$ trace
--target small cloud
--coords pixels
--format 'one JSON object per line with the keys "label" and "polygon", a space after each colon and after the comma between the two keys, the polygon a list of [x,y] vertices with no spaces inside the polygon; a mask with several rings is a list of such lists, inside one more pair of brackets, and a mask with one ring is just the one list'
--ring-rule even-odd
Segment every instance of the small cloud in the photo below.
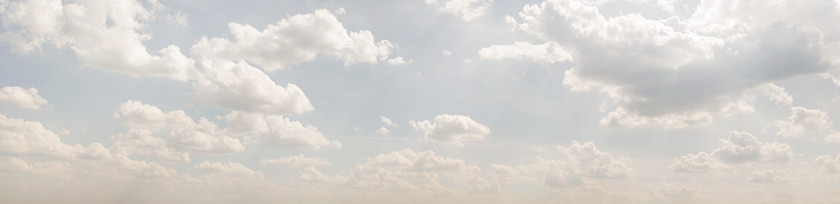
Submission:
{"label": "small cloud", "polygon": [[385,127],[381,127],[375,132],[378,134],[382,135],[386,135],[390,133],[390,129],[389,129]]}
{"label": "small cloud", "polygon": [[401,65],[412,64],[413,62],[413,60],[411,59],[407,59],[407,60],[402,57],[395,57],[397,58],[388,59],[387,62],[390,65]]}

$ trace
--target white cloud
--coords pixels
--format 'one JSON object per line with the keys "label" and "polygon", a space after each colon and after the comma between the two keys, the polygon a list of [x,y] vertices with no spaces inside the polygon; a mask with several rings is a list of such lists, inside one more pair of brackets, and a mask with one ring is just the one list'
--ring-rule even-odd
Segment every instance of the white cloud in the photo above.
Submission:
{"label": "white cloud", "polygon": [[[150,131],[154,134],[166,135],[168,143],[178,149],[206,153],[225,153],[240,152],[244,151],[244,147],[238,139],[226,135],[219,129],[217,125],[202,117],[197,123],[182,110],[176,110],[165,113],[156,107],[131,100],[121,104],[114,114],[115,119],[129,127],[139,129],[145,129]],[[165,154],[173,153],[168,150],[161,150],[168,152]]]}
{"label": "white cloud", "polygon": [[380,128],[376,130],[376,133],[382,135],[386,135],[390,133],[390,129],[389,129],[386,127],[380,127]]}
{"label": "white cloud", "polygon": [[414,60],[410,59],[406,59],[402,57],[394,57],[396,58],[389,59],[387,60],[387,64],[392,65],[403,65],[412,64]]}
{"label": "white cloud", "polygon": [[[191,55],[226,60],[244,60],[257,65],[267,71],[282,70],[291,65],[313,60],[319,54],[331,55],[341,60],[346,64],[361,63],[376,63],[387,60],[392,51],[397,47],[387,40],[375,41],[373,35],[368,31],[348,32],[334,14],[325,9],[320,9],[310,14],[301,14],[293,15],[274,24],[269,25],[262,31],[249,25],[234,23],[229,23],[228,28],[236,41],[220,38],[203,38],[191,48]],[[396,59],[391,63],[407,62],[401,58]]]}
{"label": "white cloud", "polygon": [[164,139],[153,136],[153,131],[146,129],[138,129],[132,128],[125,133],[121,133],[111,138],[115,140],[111,146],[111,150],[116,154],[127,156],[134,154],[170,162],[190,162],[191,160],[188,152],[181,151],[176,148],[168,146],[166,141]]}
{"label": "white cloud", "polygon": [[70,48],[90,67],[117,72],[131,76],[151,76],[166,77],[177,80],[184,81],[194,74],[192,67],[192,60],[182,54],[177,46],[169,46],[160,50],[158,55],[149,54],[141,41],[151,38],[145,31],[147,22],[154,18],[155,10],[146,8],[139,2],[131,0],[101,1],[82,1],[65,4],[57,0],[42,1],[32,0],[21,2],[12,2],[6,5],[2,18],[4,26],[9,29],[0,35],[0,40],[11,43],[18,51],[27,52],[40,49],[44,45],[52,45],[59,48]]}
{"label": "white cloud", "polygon": [[531,164],[524,164],[515,168],[503,165],[493,165],[493,169],[491,172],[494,177],[505,181],[509,180],[532,181],[541,181],[552,187],[567,187],[580,186],[585,184],[590,185],[598,185],[591,179],[602,179],[606,178],[615,179],[621,179],[631,177],[636,171],[630,167],[632,162],[629,158],[623,157],[615,157],[608,153],[598,150],[592,142],[581,143],[575,140],[569,147],[558,146],[555,150],[551,150],[544,152],[556,158],[538,158],[537,161]]}
{"label": "white cloud", "polygon": [[785,120],[776,120],[773,124],[778,130],[775,134],[785,137],[798,138],[803,136],[807,131],[823,130],[828,129],[831,123],[832,123],[827,113],[816,109],[809,109],[801,107],[792,107],[791,110],[792,114]]}
{"label": "white cloud", "polygon": [[672,161],[672,162],[668,168],[676,172],[707,172],[711,170],[721,168],[721,164],[719,164],[717,160],[710,155],[704,152],[701,152],[696,154],[692,154],[690,153]]}
{"label": "white cloud", "polygon": [[205,103],[210,103],[234,110],[261,113],[286,114],[300,114],[314,109],[301,89],[296,85],[288,84],[284,87],[276,84],[270,77],[260,70],[242,61],[236,62],[204,58],[198,61],[198,66],[203,74],[192,84],[198,101]]}
{"label": "white cloud", "polygon": [[821,155],[814,159],[814,162],[818,164],[822,165],[823,170],[827,173],[831,174],[835,174],[840,173],[840,155],[838,155],[834,158],[833,158],[829,155]]}
{"label": "white cloud", "polygon": [[448,57],[452,55],[453,54],[452,51],[448,50],[442,50],[442,53],[443,55]]}
{"label": "white cloud", "polygon": [[398,125],[394,123],[393,123],[391,119],[384,116],[379,116],[380,121],[387,126],[394,127],[398,127]]}
{"label": "white cloud", "polygon": [[735,165],[740,164],[760,162],[769,162],[784,163],[789,161],[794,155],[790,145],[776,142],[770,143],[765,143],[760,141],[749,132],[739,131],[730,131],[728,139],[720,139],[718,147],[709,154],[702,152],[695,154],[690,153],[672,161],[669,167],[672,171],[678,172],[701,173],[719,169],[727,169],[726,163]]}
{"label": "white cloud", "polygon": [[4,115],[0,114],[0,151],[6,154],[30,156],[48,156],[67,159],[76,157],[86,159],[106,159],[111,157],[110,153],[99,143],[93,143],[87,146],[77,145],[70,145],[62,142],[58,134],[46,129],[42,124],[38,122],[26,121],[22,119],[9,118]]}
{"label": "white cloud", "polygon": [[528,42],[523,42],[519,41],[509,45],[495,45],[483,48],[480,49],[478,53],[481,59],[486,60],[500,60],[505,59],[526,60],[526,59],[536,63],[550,63],[570,61],[572,60],[571,56],[564,48],[560,47],[557,43],[549,42],[542,44],[532,44]]}
{"label": "white cloud", "polygon": [[21,87],[15,86],[8,86],[0,88],[0,104],[15,106],[26,109],[39,109],[43,106],[47,105],[47,101],[45,99],[38,95],[38,90],[34,88],[25,89]]}
{"label": "white cloud", "polygon": [[831,143],[840,142],[840,132],[834,131],[832,131],[829,135],[824,138],[824,142],[829,143]]}
{"label": "white cloud", "polygon": [[436,116],[433,122],[426,120],[418,122],[411,121],[414,130],[422,132],[426,141],[440,143],[446,145],[451,145],[460,146],[464,144],[462,142],[483,140],[485,135],[490,134],[490,129],[484,125],[476,122],[467,116],[459,115],[451,115],[445,114]]}
{"label": "white cloud", "polygon": [[735,164],[762,161],[787,162],[793,155],[791,148],[789,145],[781,143],[768,143],[766,144],[757,140],[757,138],[750,133],[741,131],[729,131],[729,139],[723,139],[719,140],[719,146],[712,154],[725,163]]}
{"label": "white cloud", "polygon": [[341,183],[347,180],[341,176],[329,176],[323,173],[315,167],[329,165],[331,163],[325,158],[320,158],[306,157],[301,154],[293,156],[285,157],[274,159],[270,159],[264,158],[260,160],[260,165],[286,166],[299,169],[300,175],[300,179],[304,181],[311,181],[335,183]]}
{"label": "white cloud", "polygon": [[244,136],[245,142],[264,142],[274,146],[288,148],[313,149],[319,149],[323,147],[340,148],[341,142],[326,139],[318,129],[310,125],[305,126],[297,121],[292,121],[285,117],[278,115],[264,115],[256,113],[247,113],[234,111],[224,117],[229,125],[228,132],[235,135]]}
{"label": "white cloud", "polygon": [[297,168],[303,168],[321,166],[326,165],[330,165],[330,162],[326,158],[322,158],[306,157],[304,155],[300,154],[294,156],[284,157],[273,159],[264,158],[260,160],[260,165],[272,165],[285,166]]}
{"label": "white cloud", "polygon": [[568,160],[565,161],[574,168],[577,173],[597,178],[625,178],[633,175],[635,171],[631,168],[629,166],[631,162],[629,158],[620,157],[616,158],[609,154],[598,150],[592,142],[581,143],[574,141],[568,148],[564,147],[559,147],[560,151]]}
{"label": "white cloud", "polygon": [[764,169],[760,170],[753,171],[747,179],[747,181],[761,183],[769,183],[786,182],[790,180],[788,177],[788,173],[785,171],[777,169]]}
{"label": "white cloud", "polygon": [[[629,125],[664,122],[683,126],[708,123],[696,121],[711,121],[712,115],[752,112],[750,91],[771,82],[796,76],[826,72],[832,65],[829,59],[834,55],[825,51],[831,44],[819,32],[837,33],[837,29],[817,18],[797,18],[795,13],[812,12],[807,10],[792,12],[788,15],[769,15],[765,12],[757,13],[748,6],[728,7],[731,3],[716,3],[712,1],[702,1],[690,18],[649,19],[642,15],[634,13],[605,16],[601,13],[599,4],[581,0],[548,0],[541,3],[525,6],[517,19],[510,18],[516,28],[539,38],[547,43],[555,43],[569,51],[576,66],[566,72],[565,84],[575,90],[587,90],[583,87],[594,88],[611,97],[617,108],[631,122],[614,122],[617,116],[607,117],[605,124]],[[815,9],[823,7],[772,7],[785,13],[798,9]],[[772,100],[787,103],[786,95],[768,95]],[[764,17],[760,22],[754,16],[741,14],[746,13]],[[762,4],[756,6],[765,8],[769,5]]]}
{"label": "white cloud", "polygon": [[425,0],[426,4],[434,5],[441,11],[455,15],[461,17],[464,21],[468,22],[473,20],[478,17],[484,15],[492,4],[493,0]]}
{"label": "white cloud", "polygon": [[[64,4],[60,1],[30,1],[4,4],[3,23],[9,30],[0,34],[0,39],[10,43],[23,52],[39,49],[44,45],[52,45],[59,48],[71,48],[88,67],[113,71],[131,76],[148,76],[165,77],[181,81],[193,81],[193,87],[198,101],[240,111],[263,112],[278,114],[298,114],[314,109],[299,87],[289,84],[284,87],[276,84],[262,71],[247,63],[253,63],[268,71],[281,70],[288,66],[312,60],[319,54],[332,55],[348,64],[365,62],[374,64],[384,60],[390,64],[410,64],[413,60],[400,57],[388,58],[397,47],[385,39],[377,42],[369,31],[348,32],[333,14],[323,9],[307,14],[292,15],[260,31],[251,26],[234,23],[229,24],[230,33],[234,36],[234,41],[222,38],[203,38],[191,47],[189,57],[183,54],[177,46],[170,45],[160,50],[158,56],[148,53],[142,41],[152,38],[146,31],[147,24],[163,6],[155,3],[148,9],[138,2],[130,0],[106,1],[84,1]],[[186,23],[185,14],[176,12],[170,17],[180,23]]]}
{"label": "white cloud", "polygon": [[443,177],[449,180],[460,181],[464,181],[472,183],[484,180],[478,175],[480,172],[480,168],[473,165],[469,165],[462,160],[438,156],[432,151],[416,152],[410,149],[405,149],[386,154],[381,154],[373,158],[368,158],[366,162],[357,165],[351,176],[348,179],[347,184],[355,188],[409,191],[418,193],[429,192],[444,192],[448,190],[439,181],[439,177]]}

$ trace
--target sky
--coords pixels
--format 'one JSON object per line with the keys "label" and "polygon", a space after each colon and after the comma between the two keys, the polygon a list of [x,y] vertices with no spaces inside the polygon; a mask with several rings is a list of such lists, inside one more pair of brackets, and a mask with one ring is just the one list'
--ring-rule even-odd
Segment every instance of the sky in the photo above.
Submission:
{"label": "sky", "polygon": [[833,124],[840,111],[840,0],[531,0],[524,1],[480,0],[310,0],[306,1],[0,0],[0,203],[840,203],[840,124]]}

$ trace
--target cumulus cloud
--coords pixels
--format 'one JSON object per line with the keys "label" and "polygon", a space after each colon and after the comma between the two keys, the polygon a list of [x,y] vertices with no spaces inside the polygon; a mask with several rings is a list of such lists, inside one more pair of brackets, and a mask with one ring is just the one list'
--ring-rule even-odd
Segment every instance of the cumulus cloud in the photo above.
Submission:
{"label": "cumulus cloud", "polygon": [[840,173],[840,155],[837,155],[837,156],[833,158],[829,155],[821,155],[814,159],[814,162],[822,166],[824,172],[831,174],[835,174]]}
{"label": "cumulus cloud", "polygon": [[0,114],[0,152],[6,154],[28,156],[44,156],[67,159],[72,158],[95,159],[107,159],[112,156],[100,143],[93,143],[87,146],[78,145],[70,145],[62,142],[58,134],[46,129],[41,123],[21,119],[9,118],[4,115]]}
{"label": "cumulus cloud", "polygon": [[759,183],[770,183],[785,182],[789,181],[788,174],[787,172],[782,170],[776,169],[764,169],[760,170],[753,171],[747,179],[747,181]]}
{"label": "cumulus cloud", "polygon": [[246,142],[263,142],[277,147],[307,149],[319,149],[323,147],[337,148],[341,148],[341,143],[334,140],[329,140],[316,128],[310,125],[305,126],[297,121],[293,121],[288,118],[278,115],[265,115],[257,113],[250,113],[234,111],[224,117],[229,125],[227,131],[234,135],[243,136]]}
{"label": "cumulus cloud", "polygon": [[726,163],[730,163],[734,164],[752,162],[762,160],[785,162],[792,158],[793,154],[789,145],[781,143],[770,143],[766,144],[757,140],[757,138],[750,133],[741,131],[730,131],[728,139],[720,139],[718,148],[712,153],[714,155]]}
{"label": "cumulus cloud", "polygon": [[382,135],[386,135],[390,133],[390,129],[389,129],[386,127],[380,127],[380,128],[376,130],[376,133]]}
{"label": "cumulus cloud", "polygon": [[306,157],[301,154],[293,156],[285,157],[274,159],[262,158],[259,165],[285,166],[288,167],[297,168],[299,171],[301,180],[306,181],[328,182],[333,183],[341,183],[347,181],[344,177],[336,175],[337,176],[329,176],[323,173],[315,167],[329,165],[331,163],[325,158]]}
{"label": "cumulus cloud", "polygon": [[526,60],[526,59],[536,63],[550,63],[570,61],[572,56],[563,48],[556,43],[552,42],[541,44],[532,44],[528,42],[519,41],[509,45],[495,45],[483,48],[480,49],[478,53],[481,59],[486,60],[500,60],[505,59]]}
{"label": "cumulus cloud", "polygon": [[707,172],[711,170],[720,168],[721,164],[711,155],[704,152],[699,153],[695,154],[690,153],[672,161],[672,162],[668,168],[676,172]]}
{"label": "cumulus cloud", "polygon": [[111,150],[116,154],[127,156],[130,155],[137,155],[169,162],[190,162],[191,160],[188,152],[169,146],[164,138],[156,137],[155,138],[153,130],[143,129],[138,129],[132,128],[125,133],[121,133],[112,137],[114,141],[111,146]]}
{"label": "cumulus cloud", "polygon": [[792,114],[785,120],[776,120],[773,124],[778,130],[775,134],[785,137],[797,138],[802,137],[805,133],[809,131],[824,130],[829,129],[830,124],[832,123],[827,113],[816,109],[809,109],[801,107],[792,107],[791,110]]}
{"label": "cumulus cloud", "polygon": [[598,185],[591,179],[622,179],[630,177],[637,171],[630,167],[632,162],[629,158],[623,157],[615,157],[608,153],[601,151],[595,147],[594,143],[590,142],[581,143],[577,141],[573,141],[569,147],[559,146],[555,149],[546,151],[554,158],[537,158],[536,162],[529,164],[523,164],[516,167],[512,167],[506,165],[494,164],[491,170],[491,176],[504,181],[514,180],[527,181],[540,181],[552,187],[567,187],[580,186],[588,183],[591,185]]}
{"label": "cumulus cloud", "polygon": [[379,116],[380,121],[386,126],[380,127],[380,128],[376,130],[376,133],[381,135],[385,135],[389,134],[391,130],[388,128],[386,127],[398,127],[398,125],[392,122],[392,120],[384,116]]}
{"label": "cumulus cloud", "polygon": [[728,139],[720,139],[718,146],[711,154],[703,152],[695,154],[690,153],[672,161],[669,167],[672,171],[679,172],[687,172],[691,173],[706,172],[717,169],[726,168],[726,164],[736,165],[739,164],[759,162],[772,162],[783,163],[788,161],[794,156],[790,145],[776,142],[770,143],[765,143],[760,141],[749,132],[739,131],[730,131]]}
{"label": "cumulus cloud", "polygon": [[[165,113],[155,106],[148,105],[138,101],[130,101],[121,104],[115,112],[113,117],[118,121],[129,127],[137,129],[144,129],[154,134],[165,135],[169,144],[181,150],[208,153],[225,153],[240,152],[244,151],[244,147],[238,139],[224,134],[215,123],[211,122],[205,118],[201,118],[197,123],[182,110],[176,110]],[[154,147],[154,138],[149,141],[143,143]],[[131,138],[132,136],[123,135],[123,138]],[[168,150],[161,150],[170,153],[175,153]]]}
{"label": "cumulus cloud", "polygon": [[393,121],[389,118],[384,116],[379,116],[380,121],[387,126],[394,127],[398,127],[398,125],[392,122]]}
{"label": "cumulus cloud", "polygon": [[627,178],[635,172],[628,165],[632,162],[627,158],[622,157],[616,158],[609,154],[596,149],[593,142],[580,143],[575,141],[567,148],[563,147],[559,147],[561,152],[564,153],[568,160],[580,172],[588,176],[599,178]]}
{"label": "cumulus cloud", "polygon": [[[133,0],[103,1],[83,1],[64,4],[60,1],[48,0],[29,0],[1,5],[4,11],[0,19],[8,30],[0,34],[0,40],[7,42],[22,52],[40,50],[43,45],[50,45],[60,48],[68,48],[77,54],[88,67],[112,71],[132,76],[147,76],[164,77],[180,81],[192,81],[195,96],[198,102],[222,106],[233,110],[279,114],[299,114],[313,109],[302,90],[293,84],[282,86],[277,84],[253,64],[267,71],[281,70],[289,66],[312,60],[319,55],[333,56],[347,64],[386,62],[390,64],[408,64],[413,60],[400,57],[388,58],[397,47],[387,40],[375,41],[372,34],[365,30],[354,32],[347,31],[335,15],[323,9],[307,14],[297,14],[270,25],[261,31],[249,25],[231,23],[227,26],[234,39],[204,37],[191,47],[189,56],[182,53],[179,47],[172,45],[160,50],[158,54],[149,54],[142,42],[152,37],[146,29],[147,25],[164,6],[155,2],[148,6]],[[176,11],[170,18],[180,23],[186,23],[185,14]]]}
{"label": "cumulus cloud", "polygon": [[56,0],[30,0],[21,2],[12,2],[6,5],[2,19],[4,26],[9,29],[0,35],[0,40],[8,42],[21,52],[40,50],[45,45],[52,45],[59,48],[68,48],[74,51],[83,61],[89,67],[117,72],[131,76],[151,76],[166,77],[185,82],[192,74],[192,60],[181,53],[178,47],[169,46],[159,51],[157,55],[148,53],[142,41],[151,38],[145,31],[146,23],[152,19],[156,10],[146,8],[139,2],[132,0],[104,1],[82,1],[65,4]]}
{"label": "cumulus cloud", "polygon": [[356,32],[348,32],[334,14],[325,9],[320,9],[310,14],[301,14],[293,15],[274,24],[269,25],[261,31],[249,25],[234,23],[229,23],[228,27],[235,40],[233,41],[221,38],[203,38],[190,49],[192,55],[228,60],[244,60],[259,66],[264,70],[271,71],[284,69],[288,66],[312,60],[319,54],[331,55],[341,60],[346,64],[359,63],[363,62],[374,63],[387,60],[395,46],[387,40],[375,41],[371,32],[364,30]]}
{"label": "cumulus cloud", "polygon": [[492,4],[493,0],[425,0],[426,4],[435,5],[440,11],[452,14],[461,17],[464,21],[468,22],[473,20],[478,17],[484,15]]}
{"label": "cumulus cloud", "polygon": [[38,95],[38,90],[34,88],[25,89],[21,87],[17,86],[8,86],[0,88],[0,104],[4,104],[12,106],[15,106],[26,109],[39,109],[43,106],[47,105],[47,101],[45,99]]}
{"label": "cumulus cloud", "polygon": [[462,142],[483,140],[485,135],[490,134],[490,129],[484,125],[473,120],[467,116],[459,115],[451,115],[445,114],[436,116],[433,121],[424,120],[419,122],[411,121],[414,130],[422,132],[426,141],[440,143],[446,145],[451,145],[460,146],[464,144]]}
{"label": "cumulus cloud", "polygon": [[462,160],[437,156],[434,151],[428,151],[416,152],[410,149],[405,149],[385,154],[380,154],[373,158],[368,158],[366,162],[357,165],[350,177],[348,177],[347,184],[355,188],[372,189],[384,189],[408,191],[412,191],[420,193],[427,192],[446,192],[447,190],[439,181],[439,177],[472,183],[484,180],[479,176],[480,168],[474,165],[469,165]]}
{"label": "cumulus cloud", "polygon": [[[834,55],[825,51],[832,44],[819,34],[837,33],[836,29],[817,18],[794,18],[800,15],[769,15],[758,13],[749,6],[727,7],[731,4],[712,1],[702,1],[690,18],[652,19],[633,13],[607,17],[600,11],[599,4],[587,1],[571,0],[548,0],[538,4],[526,5],[519,14],[519,18],[509,18],[516,28],[539,38],[547,43],[555,43],[569,52],[576,65],[566,72],[564,83],[574,90],[596,89],[610,97],[617,107],[615,116],[608,116],[607,124],[630,125],[642,123],[690,125],[709,122],[714,114],[728,114],[751,111],[748,91],[771,82],[800,75],[816,74],[826,72],[836,63],[830,60]],[[781,4],[757,4],[759,8],[777,9],[782,13],[811,12],[797,9],[813,9],[822,7],[786,7]],[[770,96],[772,100],[788,100],[783,97]],[[759,15],[767,18],[755,18],[744,13]],[[621,119],[632,120],[623,123]]]}
{"label": "cumulus cloud", "polygon": [[270,77],[260,70],[242,61],[235,62],[231,61],[203,58],[197,63],[202,73],[192,84],[195,91],[195,97],[204,103],[210,103],[234,110],[261,113],[286,114],[300,114],[314,109],[301,89],[296,85],[288,84],[284,87],[275,83]]}

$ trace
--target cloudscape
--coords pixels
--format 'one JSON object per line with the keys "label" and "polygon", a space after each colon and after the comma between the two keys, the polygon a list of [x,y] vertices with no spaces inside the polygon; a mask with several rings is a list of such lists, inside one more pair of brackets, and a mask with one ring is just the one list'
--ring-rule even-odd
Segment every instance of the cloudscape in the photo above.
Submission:
{"label": "cloudscape", "polygon": [[840,121],[840,69],[840,1],[834,0],[404,0],[208,1],[159,0],[0,0],[0,203],[840,203]]}

